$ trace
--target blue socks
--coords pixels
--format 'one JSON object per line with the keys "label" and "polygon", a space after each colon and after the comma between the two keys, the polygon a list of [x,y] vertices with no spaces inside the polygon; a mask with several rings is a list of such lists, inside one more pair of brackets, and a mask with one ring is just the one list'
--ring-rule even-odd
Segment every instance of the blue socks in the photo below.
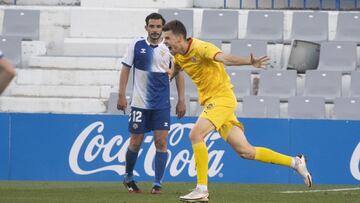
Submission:
{"label": "blue socks", "polygon": [[[156,151],[155,158],[155,180],[153,184],[155,186],[161,186],[161,182],[164,174],[168,156],[168,152],[160,152]],[[138,152],[135,152],[129,149],[128,149],[126,153],[126,173],[124,177],[125,178],[125,182],[129,182],[133,180],[133,172],[138,155]]]}
{"label": "blue socks", "polygon": [[133,172],[138,155],[138,152],[131,151],[128,147],[128,149],[126,153],[126,167],[125,182],[129,182],[133,180]]}
{"label": "blue socks", "polygon": [[166,152],[160,152],[156,151],[155,158],[155,180],[153,184],[155,186],[161,186],[161,181],[163,177],[167,161],[168,155],[168,153]]}

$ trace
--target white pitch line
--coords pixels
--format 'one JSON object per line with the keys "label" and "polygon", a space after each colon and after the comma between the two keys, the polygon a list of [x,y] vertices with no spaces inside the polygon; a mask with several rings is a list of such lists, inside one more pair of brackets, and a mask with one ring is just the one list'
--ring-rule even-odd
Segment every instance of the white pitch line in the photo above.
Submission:
{"label": "white pitch line", "polygon": [[360,190],[360,187],[357,187],[353,188],[342,188],[332,189],[316,190],[312,190],[296,191],[280,191],[279,193],[287,194],[296,193],[308,193],[325,192],[332,192],[347,191]]}

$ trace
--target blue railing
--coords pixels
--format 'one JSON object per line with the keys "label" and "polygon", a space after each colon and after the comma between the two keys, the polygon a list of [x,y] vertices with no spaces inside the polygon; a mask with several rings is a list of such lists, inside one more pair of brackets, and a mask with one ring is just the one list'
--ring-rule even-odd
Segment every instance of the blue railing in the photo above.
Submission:
{"label": "blue railing", "polygon": [[[340,10],[341,8],[341,1],[343,0],[334,0],[335,4],[335,8],[336,10]],[[353,9],[359,9],[358,7],[359,5],[357,0],[353,0]],[[319,0],[320,2],[320,8],[318,9],[323,9],[324,1],[325,0]],[[240,8],[245,8],[243,7],[244,3],[243,0],[239,0]],[[303,0],[303,5],[304,5],[303,9],[307,9],[306,4],[308,0]],[[272,0],[271,3],[271,8],[273,9],[275,8],[275,4],[274,0]],[[259,8],[259,0],[253,0],[256,1],[256,9]],[[291,4],[292,0],[288,0],[288,8],[291,8]],[[224,8],[227,8],[227,0],[224,0]],[[348,1],[350,0],[346,0]]]}

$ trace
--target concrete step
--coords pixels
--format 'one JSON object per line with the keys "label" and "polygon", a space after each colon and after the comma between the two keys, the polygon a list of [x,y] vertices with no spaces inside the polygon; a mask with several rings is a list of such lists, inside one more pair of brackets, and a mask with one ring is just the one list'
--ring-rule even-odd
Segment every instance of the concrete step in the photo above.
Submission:
{"label": "concrete step", "polygon": [[194,4],[193,1],[195,0],[180,0],[182,1],[176,0],[134,0],[130,1],[112,0],[81,0],[81,6],[84,7],[97,7],[118,8],[192,8]]}
{"label": "concrete step", "polygon": [[64,98],[58,99],[60,98],[45,98],[23,97],[0,97],[0,111],[9,112],[32,112],[55,113],[99,113],[103,113],[107,110],[103,100],[99,99],[94,99]]}
{"label": "concrete step", "polygon": [[71,22],[70,37],[78,38],[82,38],[86,37],[91,38],[130,38],[142,36],[146,36],[147,34],[144,28],[145,24],[145,20],[146,16],[153,12],[157,12],[159,9],[131,9],[127,8],[117,9],[108,8],[98,9],[86,8],[88,9],[73,9],[71,12]]}
{"label": "concrete step", "polygon": [[98,71],[68,70],[54,70],[32,69],[18,69],[16,81],[17,85],[68,85],[99,86],[112,86],[110,87],[118,86],[119,80],[120,71]]}
{"label": "concrete step", "polygon": [[108,99],[110,94],[111,88],[110,86],[76,86],[70,85],[72,86],[56,85],[13,85],[9,91],[8,96],[33,97],[46,97],[69,98],[97,98]]}
{"label": "concrete step", "polygon": [[133,39],[129,39],[107,38],[108,39],[101,38],[64,38],[64,54],[71,56],[109,56],[116,57],[125,56],[127,48],[129,44]]}
{"label": "concrete step", "polygon": [[35,56],[30,58],[29,62],[29,66],[33,68],[41,68],[64,69],[74,69],[85,70],[83,69],[90,70],[119,70],[121,65],[121,59],[113,57],[91,57],[61,56]]}

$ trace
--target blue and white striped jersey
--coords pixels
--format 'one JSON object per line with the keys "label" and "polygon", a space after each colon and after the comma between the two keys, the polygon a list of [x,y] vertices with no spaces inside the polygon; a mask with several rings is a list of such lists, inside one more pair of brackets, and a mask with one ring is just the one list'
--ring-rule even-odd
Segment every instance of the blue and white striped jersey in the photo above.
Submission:
{"label": "blue and white striped jersey", "polygon": [[169,78],[166,70],[171,66],[172,56],[169,51],[167,46],[162,42],[157,45],[152,45],[144,38],[138,38],[129,45],[127,55],[122,62],[126,66],[134,68],[134,74],[134,86],[131,106],[144,109],[161,109],[170,108],[169,93]]}

